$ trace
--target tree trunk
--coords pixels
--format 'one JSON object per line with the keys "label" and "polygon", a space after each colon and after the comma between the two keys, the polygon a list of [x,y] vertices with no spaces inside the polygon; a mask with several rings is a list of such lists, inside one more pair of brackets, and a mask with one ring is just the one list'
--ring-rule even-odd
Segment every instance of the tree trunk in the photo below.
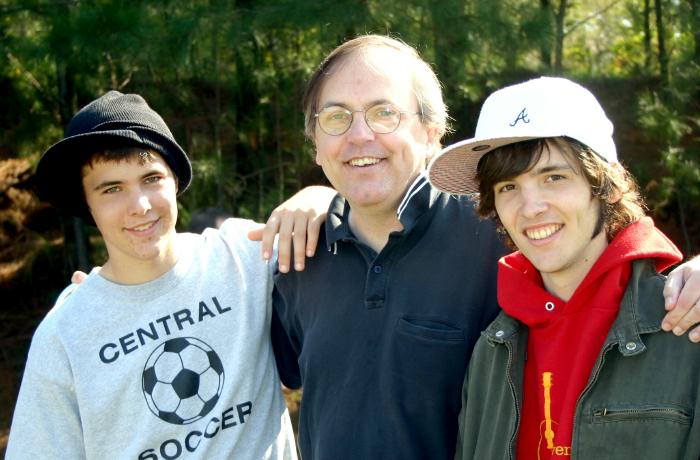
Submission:
{"label": "tree trunk", "polygon": [[668,55],[665,46],[663,19],[663,11],[662,0],[655,0],[655,10],[657,34],[658,57],[660,68],[660,76],[663,83],[666,86],[669,82]]}
{"label": "tree trunk", "polygon": [[[64,236],[64,274],[68,280],[76,269],[86,272],[90,269],[88,258],[89,244],[82,219],[72,217],[62,217],[62,225]],[[68,64],[60,56],[56,56],[56,71],[58,94],[58,103],[59,115],[62,126],[67,127],[74,112],[75,89],[73,83],[72,73]]]}
{"label": "tree trunk", "polygon": [[545,25],[547,29],[546,38],[540,46],[540,56],[543,67],[549,71],[552,69],[552,44],[555,33],[554,18],[550,0],[540,0],[540,5],[541,13],[546,23]]}
{"label": "tree trunk", "polygon": [[647,74],[651,74],[651,65],[652,53],[651,36],[652,36],[650,20],[651,14],[651,9],[650,0],[644,0],[644,7],[643,11],[644,23],[644,50],[645,56],[644,65],[644,69]]}
{"label": "tree trunk", "polygon": [[694,40],[694,51],[693,55],[695,64],[700,66],[700,0],[687,0],[690,6],[691,16],[691,29],[693,34]]}
{"label": "tree trunk", "polygon": [[554,71],[555,75],[561,75],[563,71],[563,52],[565,32],[564,29],[564,21],[566,16],[567,6],[567,0],[560,0],[557,12],[555,16],[555,48]]}
{"label": "tree trunk", "polygon": [[223,160],[221,142],[222,107],[221,100],[221,62],[219,42],[219,27],[212,27],[212,51],[214,62],[214,89],[215,95],[213,133],[213,142],[217,173],[215,174],[216,188],[216,206],[221,208],[224,202],[224,187],[223,185],[224,179],[227,175],[223,168]]}

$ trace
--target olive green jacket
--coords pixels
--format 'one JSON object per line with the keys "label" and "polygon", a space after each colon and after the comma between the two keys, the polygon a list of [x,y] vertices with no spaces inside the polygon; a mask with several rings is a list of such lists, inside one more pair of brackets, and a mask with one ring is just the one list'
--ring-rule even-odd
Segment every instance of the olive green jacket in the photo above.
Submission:
{"label": "olive green jacket", "polygon": [[[587,385],[578,400],[575,413],[571,454],[572,459],[597,460],[612,459],[619,460],[700,459],[700,345],[691,343],[686,336],[680,337],[661,331],[660,324],[665,313],[662,293],[664,277],[656,273],[650,260],[643,259],[633,262],[632,273],[617,316],[596,361]],[[515,458],[517,440],[523,396],[522,389],[528,327],[502,312],[482,334],[474,350],[463,388],[456,459],[498,460]],[[580,343],[585,346],[585,336]]]}

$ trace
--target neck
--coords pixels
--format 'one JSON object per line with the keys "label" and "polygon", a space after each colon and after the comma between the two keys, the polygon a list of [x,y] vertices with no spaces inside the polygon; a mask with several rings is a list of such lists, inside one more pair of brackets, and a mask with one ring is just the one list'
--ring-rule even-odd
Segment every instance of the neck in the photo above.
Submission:
{"label": "neck", "polygon": [[390,212],[374,213],[364,211],[356,211],[351,208],[349,218],[350,227],[357,238],[376,252],[380,252],[386,244],[391,233],[395,231],[399,231],[403,230],[403,226],[399,220],[395,211]]}
{"label": "neck", "polygon": [[99,272],[101,276],[115,283],[126,285],[134,285],[146,283],[158,278],[174,267],[178,260],[179,254],[174,245],[165,251],[163,255],[155,260],[136,261],[130,260],[126,263],[121,261],[119,256],[110,256],[108,260]]}
{"label": "neck", "polygon": [[543,283],[547,291],[568,302],[578,287],[583,281],[592,267],[605,250],[608,245],[606,233],[602,231],[592,239],[584,255],[573,264],[556,272],[548,273],[541,273],[543,279]]}

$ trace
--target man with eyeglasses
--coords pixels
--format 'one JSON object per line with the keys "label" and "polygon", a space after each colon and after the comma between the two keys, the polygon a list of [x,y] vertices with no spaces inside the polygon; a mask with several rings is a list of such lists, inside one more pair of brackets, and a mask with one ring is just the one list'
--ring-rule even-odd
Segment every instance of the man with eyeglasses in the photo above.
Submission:
{"label": "man with eyeglasses", "polygon": [[346,42],[330,54],[313,75],[304,98],[306,133],[316,145],[316,161],[338,193],[331,204],[316,256],[306,260],[305,271],[277,275],[273,298],[279,323],[273,319],[273,342],[283,383],[293,389],[303,385],[298,442],[304,459],[450,458],[454,453],[462,381],[473,344],[498,311],[495,294],[496,260],[505,252],[490,222],[480,222],[468,200],[454,198],[432,189],[423,174],[428,158],[440,148],[439,140],[445,132],[447,115],[439,83],[429,66],[406,44],[386,37],[365,36]]}
{"label": "man with eyeglasses", "polygon": [[[347,41],[330,53],[311,77],[303,102],[306,134],[316,146],[316,161],[337,192],[318,240],[320,251],[306,262],[295,254],[295,271],[276,274],[272,339],[281,379],[289,388],[303,387],[298,442],[303,459],[445,459],[454,457],[463,378],[476,339],[497,314],[496,291],[497,258],[506,253],[490,221],[479,221],[469,198],[450,196],[429,186],[424,173],[428,159],[440,149],[440,140],[447,129],[447,112],[436,75],[412,47],[388,37],[369,35]],[[280,227],[275,212],[263,237],[269,249],[272,234]],[[315,232],[309,232],[307,243],[315,247]]]}

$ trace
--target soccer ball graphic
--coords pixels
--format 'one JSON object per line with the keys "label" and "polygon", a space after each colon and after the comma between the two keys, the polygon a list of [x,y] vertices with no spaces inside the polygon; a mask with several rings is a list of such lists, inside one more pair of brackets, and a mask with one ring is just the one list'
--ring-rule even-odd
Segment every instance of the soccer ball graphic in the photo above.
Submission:
{"label": "soccer ball graphic", "polygon": [[142,376],[142,389],[149,408],[157,417],[169,423],[182,425],[191,423],[200,419],[210,412],[216,404],[222,391],[224,380],[224,370],[220,359],[211,347],[199,339],[188,337],[181,337],[168,340],[155,349],[148,358]]}

